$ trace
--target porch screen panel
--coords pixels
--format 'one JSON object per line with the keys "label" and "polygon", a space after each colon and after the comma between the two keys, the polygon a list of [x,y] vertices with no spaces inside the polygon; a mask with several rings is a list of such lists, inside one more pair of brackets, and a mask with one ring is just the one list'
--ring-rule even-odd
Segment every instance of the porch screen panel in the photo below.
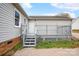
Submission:
{"label": "porch screen panel", "polygon": [[68,38],[71,34],[71,27],[69,26],[58,26],[58,32],[57,30],[58,36],[58,38]]}
{"label": "porch screen panel", "polygon": [[44,25],[39,25],[35,26],[37,27],[37,35],[46,35],[46,26]]}
{"label": "porch screen panel", "polygon": [[63,26],[63,35],[67,35],[65,36],[71,35],[71,27],[69,26]]}
{"label": "porch screen panel", "polygon": [[71,35],[71,27],[69,26],[64,26],[52,25],[37,25],[36,29],[37,27],[37,35],[55,35],[59,37],[67,36]]}
{"label": "porch screen panel", "polygon": [[57,26],[55,25],[48,25],[47,28],[47,35],[57,35]]}
{"label": "porch screen panel", "polygon": [[57,35],[62,36],[63,34],[63,27],[62,26],[58,26],[57,31]]}

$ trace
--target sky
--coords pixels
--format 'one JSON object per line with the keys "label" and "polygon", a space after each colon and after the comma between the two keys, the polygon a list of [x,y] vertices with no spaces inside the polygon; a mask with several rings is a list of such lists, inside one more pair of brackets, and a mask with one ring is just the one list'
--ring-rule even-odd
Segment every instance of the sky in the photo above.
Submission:
{"label": "sky", "polygon": [[67,13],[73,18],[79,17],[79,3],[24,3],[22,4],[21,2],[21,5],[26,12],[29,16],[34,15],[46,15],[50,16],[55,15],[62,13]]}

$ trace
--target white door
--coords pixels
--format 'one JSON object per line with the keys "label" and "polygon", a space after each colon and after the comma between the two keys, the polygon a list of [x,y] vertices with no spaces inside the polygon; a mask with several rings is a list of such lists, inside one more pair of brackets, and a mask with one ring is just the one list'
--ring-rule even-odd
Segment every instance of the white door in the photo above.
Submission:
{"label": "white door", "polygon": [[29,21],[29,34],[35,34],[35,21],[33,20],[31,21]]}

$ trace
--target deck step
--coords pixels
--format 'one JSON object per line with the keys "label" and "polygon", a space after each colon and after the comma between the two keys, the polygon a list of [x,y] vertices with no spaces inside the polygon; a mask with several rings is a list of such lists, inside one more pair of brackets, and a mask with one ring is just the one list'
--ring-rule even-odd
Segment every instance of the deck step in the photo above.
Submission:
{"label": "deck step", "polygon": [[27,43],[36,43],[34,42],[24,42]]}
{"label": "deck step", "polygon": [[35,40],[25,40],[25,42],[35,42]]}
{"label": "deck step", "polygon": [[23,45],[25,47],[32,47],[36,46],[36,36],[33,34],[27,34],[24,40]]}
{"label": "deck step", "polygon": [[27,35],[26,38],[35,38],[35,35]]}
{"label": "deck step", "polygon": [[34,38],[26,38],[24,41],[24,47],[32,47],[36,46],[36,39]]}
{"label": "deck step", "polygon": [[29,45],[24,45],[24,47],[35,47],[35,45],[31,45],[27,46]]}

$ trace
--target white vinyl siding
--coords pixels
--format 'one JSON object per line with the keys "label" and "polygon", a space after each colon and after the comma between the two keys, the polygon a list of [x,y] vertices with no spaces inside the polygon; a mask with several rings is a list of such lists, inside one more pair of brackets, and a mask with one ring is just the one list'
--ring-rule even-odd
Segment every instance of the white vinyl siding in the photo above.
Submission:
{"label": "white vinyl siding", "polygon": [[[16,37],[20,36],[21,32],[20,31],[20,26],[19,28],[15,27],[15,9],[16,9],[12,4],[8,3],[0,3],[0,42],[3,42],[9,40],[13,38],[17,38]],[[21,13],[19,14],[21,15]],[[22,20],[21,18],[20,20]],[[21,17],[22,17],[23,16],[21,16]]]}
{"label": "white vinyl siding", "polygon": [[[36,19],[36,21],[35,21],[35,26],[34,27],[36,30],[35,31],[37,35],[41,35],[42,36],[42,35],[48,35],[49,36],[50,35],[50,36],[54,36],[55,38],[58,36],[61,38],[62,37],[70,36],[71,35],[71,20],[65,20],[63,19],[63,20],[59,20],[59,19],[57,20],[52,19],[50,20],[48,19],[48,20],[47,19],[45,20],[45,19],[43,20],[43,19],[40,19],[40,20]],[[30,20],[29,23],[31,23],[34,22],[33,20]],[[33,31],[33,29],[30,28],[29,30],[32,30]],[[55,36],[56,36],[56,37]]]}
{"label": "white vinyl siding", "polygon": [[55,19],[49,20],[50,19],[46,20],[44,20],[40,19],[42,20],[37,20],[36,23],[38,25],[71,25],[71,21],[67,21],[63,19],[64,20],[53,20]]}

